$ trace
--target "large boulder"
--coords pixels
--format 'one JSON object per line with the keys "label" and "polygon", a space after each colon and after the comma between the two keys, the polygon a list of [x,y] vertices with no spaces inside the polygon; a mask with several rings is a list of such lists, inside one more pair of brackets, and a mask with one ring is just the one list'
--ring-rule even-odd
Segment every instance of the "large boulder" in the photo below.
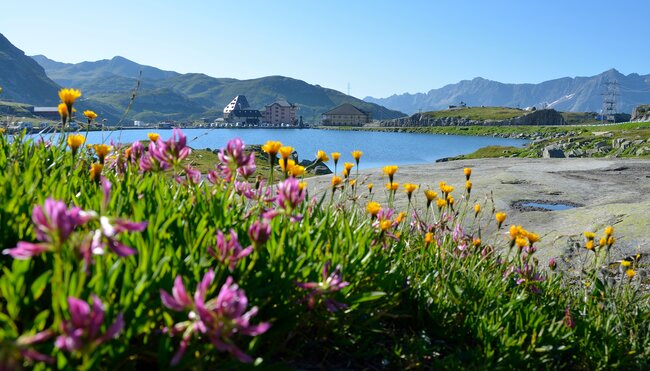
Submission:
{"label": "large boulder", "polygon": [[564,158],[566,157],[564,151],[558,147],[554,145],[550,145],[552,146],[548,146],[543,149],[542,157],[545,158]]}

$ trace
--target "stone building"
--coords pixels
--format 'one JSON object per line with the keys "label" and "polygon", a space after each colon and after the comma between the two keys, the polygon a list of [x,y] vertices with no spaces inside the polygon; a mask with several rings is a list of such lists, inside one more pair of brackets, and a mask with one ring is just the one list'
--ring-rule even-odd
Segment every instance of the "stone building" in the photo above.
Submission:
{"label": "stone building", "polygon": [[262,116],[259,110],[251,109],[246,97],[242,95],[237,95],[223,110],[223,117],[225,122],[253,125],[258,125]]}
{"label": "stone building", "polygon": [[334,108],[322,114],[322,124],[328,126],[361,126],[370,121],[370,113],[362,110],[348,103],[345,103]]}
{"label": "stone building", "polygon": [[295,125],[297,124],[296,114],[298,107],[294,104],[290,103],[285,100],[279,100],[271,104],[265,106],[265,110],[263,114],[264,122],[274,125],[286,124]]}

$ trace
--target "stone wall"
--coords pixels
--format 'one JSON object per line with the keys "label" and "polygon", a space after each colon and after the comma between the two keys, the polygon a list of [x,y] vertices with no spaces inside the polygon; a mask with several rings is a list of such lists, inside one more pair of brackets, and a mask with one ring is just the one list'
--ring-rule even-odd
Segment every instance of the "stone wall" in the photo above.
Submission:
{"label": "stone wall", "polygon": [[415,114],[409,117],[380,121],[379,125],[383,127],[402,127],[425,126],[482,126],[525,125],[535,126],[544,125],[564,125],[565,121],[562,115],[558,112],[552,109],[544,109],[531,112],[519,117],[505,120],[471,120],[466,118],[458,117],[430,118],[425,115]]}

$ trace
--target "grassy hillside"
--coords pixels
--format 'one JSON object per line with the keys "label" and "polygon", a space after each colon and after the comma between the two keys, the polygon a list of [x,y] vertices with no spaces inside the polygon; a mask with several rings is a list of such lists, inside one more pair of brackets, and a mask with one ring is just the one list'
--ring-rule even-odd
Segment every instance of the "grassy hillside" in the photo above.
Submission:
{"label": "grassy hillside", "polygon": [[489,120],[505,120],[522,116],[528,112],[522,109],[503,107],[467,107],[463,108],[426,112],[422,115],[433,118],[440,118],[453,117],[466,118],[472,120],[478,120],[482,121]]}

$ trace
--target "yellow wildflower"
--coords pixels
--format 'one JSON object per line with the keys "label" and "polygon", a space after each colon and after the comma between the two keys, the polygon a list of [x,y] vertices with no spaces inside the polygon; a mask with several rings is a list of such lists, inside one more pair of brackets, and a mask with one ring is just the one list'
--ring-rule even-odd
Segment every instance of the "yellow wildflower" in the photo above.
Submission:
{"label": "yellow wildflower", "polygon": [[593,239],[589,239],[586,243],[585,248],[591,251],[592,250],[594,249],[594,241]]}
{"label": "yellow wildflower", "polygon": [[473,246],[478,247],[481,245],[481,239],[479,238],[474,238],[472,242]]}
{"label": "yellow wildflower", "polygon": [[100,176],[103,168],[103,165],[100,163],[94,163],[91,165],[90,174],[90,179],[97,182],[100,180]]}
{"label": "yellow wildflower", "polygon": [[373,187],[374,186],[373,183],[369,183],[367,186],[369,193],[372,193]]}
{"label": "yellow wildflower", "polygon": [[392,222],[389,220],[382,220],[380,223],[380,227],[382,231],[384,231],[388,229],[392,226]]}
{"label": "yellow wildflower", "polygon": [[481,210],[481,205],[478,203],[474,205],[475,217],[477,217]]}
{"label": "yellow wildflower", "polygon": [[82,95],[80,90],[74,89],[64,88],[59,91],[59,97],[63,103],[67,106],[69,112],[70,110],[71,112],[71,108],[75,101]]}
{"label": "yellow wildflower", "polygon": [[368,203],[366,209],[367,212],[374,217],[378,214],[381,209],[381,205],[377,202],[372,201]]}
{"label": "yellow wildflower", "polygon": [[354,189],[354,188],[356,184],[356,179],[352,179],[348,181],[349,185]]}
{"label": "yellow wildflower", "polygon": [[294,150],[294,148],[290,146],[283,146],[279,148],[279,152],[281,156],[283,159],[287,159],[290,157]]}
{"label": "yellow wildflower", "polygon": [[281,168],[282,171],[286,174],[290,173],[291,169],[296,165],[294,160],[282,158],[281,160],[280,158],[279,164]]}
{"label": "yellow wildflower", "polygon": [[339,186],[342,182],[343,181],[341,177],[335,176],[333,176],[331,180],[331,183],[333,187],[335,187]]}
{"label": "yellow wildflower", "polygon": [[262,150],[270,156],[271,158],[276,155],[282,146],[282,143],[277,141],[268,141],[262,146]]}
{"label": "yellow wildflower", "polygon": [[468,193],[471,193],[472,186],[472,182],[468,180],[466,182],[466,189]]}
{"label": "yellow wildflower", "polygon": [[73,153],[73,156],[77,151],[80,146],[84,144],[85,140],[84,136],[80,134],[72,134],[68,136],[67,141],[68,146],[72,149]]}
{"label": "yellow wildflower", "polygon": [[58,111],[62,121],[65,124],[66,121],[68,116],[68,110],[66,105],[64,104],[66,103],[60,103],[58,106]]}
{"label": "yellow wildflower", "polygon": [[399,183],[395,183],[397,182],[393,183],[386,183],[386,189],[390,191],[396,192],[397,191],[399,187]]}
{"label": "yellow wildflower", "polygon": [[150,140],[151,141],[155,143],[156,142],[157,142],[160,136],[158,133],[151,132],[147,134],[147,135]]}
{"label": "yellow wildflower", "polygon": [[631,280],[636,274],[636,272],[632,269],[628,269],[626,272],[627,277]]}
{"label": "yellow wildflower", "polygon": [[351,170],[355,165],[353,163],[345,162],[344,165],[344,169],[349,173]]}
{"label": "yellow wildflower", "polygon": [[97,114],[93,111],[91,110],[87,110],[83,112],[84,115],[87,119],[89,124],[94,120],[97,118]]}
{"label": "yellow wildflower", "polygon": [[613,227],[611,226],[609,226],[605,228],[604,233],[606,237],[608,237],[612,235],[613,233]]}
{"label": "yellow wildflower", "polygon": [[333,152],[332,151],[331,156],[334,161],[336,165],[337,164],[339,159],[341,155],[339,152]]}
{"label": "yellow wildflower", "polygon": [[394,182],[393,181],[394,176],[398,169],[398,166],[394,165],[383,166],[383,171],[389,178],[390,183]]}
{"label": "yellow wildflower", "polygon": [[294,165],[289,169],[288,174],[294,177],[298,177],[303,175],[305,171],[305,167],[300,165]]}
{"label": "yellow wildflower", "polygon": [[622,260],[621,262],[621,266],[626,267],[627,267],[631,266],[632,262],[628,260]]}
{"label": "yellow wildflower", "polygon": [[303,181],[302,181],[298,183],[299,189],[302,190],[306,189],[307,187],[307,182]]}
{"label": "yellow wildflower", "polygon": [[517,237],[515,241],[516,245],[520,248],[522,248],[528,246],[529,242],[527,238],[523,237]]}
{"label": "yellow wildflower", "polygon": [[436,202],[438,209],[442,209],[445,205],[446,207],[447,201],[444,199],[440,198],[436,200]]}
{"label": "yellow wildflower", "polygon": [[431,204],[437,197],[437,195],[435,191],[429,190],[425,190],[424,192],[427,200],[427,208],[429,208]]}
{"label": "yellow wildflower", "polygon": [[450,204],[448,205],[453,206],[455,201],[453,197],[450,195],[448,195],[447,198],[447,204]]}
{"label": "yellow wildflower", "polygon": [[342,171],[342,175],[347,179],[349,176],[349,171],[347,169],[343,169]]}
{"label": "yellow wildflower", "polygon": [[584,235],[587,240],[593,240],[595,237],[595,233],[590,231],[586,231],[585,230]]}
{"label": "yellow wildflower", "polygon": [[466,180],[469,180],[472,172],[472,169],[470,168],[464,168],[464,170],[463,170],[466,177]]}
{"label": "yellow wildflower", "polygon": [[112,148],[111,146],[104,144],[97,144],[93,146],[95,152],[99,159],[100,164],[104,165],[104,160],[107,154],[109,154]]}
{"label": "yellow wildflower", "polygon": [[540,239],[539,235],[528,231],[526,235],[531,245],[532,245]]}
{"label": "yellow wildflower", "polygon": [[603,237],[599,240],[599,247],[604,247],[607,243],[607,238]]}
{"label": "yellow wildflower", "polygon": [[329,161],[329,159],[325,151],[319,149],[316,155],[316,158],[318,161],[325,162]]}
{"label": "yellow wildflower", "polygon": [[500,229],[503,223],[506,219],[507,217],[506,213],[502,212],[498,212],[495,214],[495,218],[498,223],[498,229]]}
{"label": "yellow wildflower", "polygon": [[610,247],[614,244],[616,240],[615,237],[611,236],[610,236],[607,241],[608,248],[609,247]]}
{"label": "yellow wildflower", "polygon": [[430,243],[433,241],[433,233],[429,232],[425,234],[424,240],[425,244],[429,244]]}
{"label": "yellow wildflower", "polygon": [[363,152],[358,150],[356,150],[352,152],[352,155],[355,160],[357,165],[359,164],[359,161],[363,154]]}

